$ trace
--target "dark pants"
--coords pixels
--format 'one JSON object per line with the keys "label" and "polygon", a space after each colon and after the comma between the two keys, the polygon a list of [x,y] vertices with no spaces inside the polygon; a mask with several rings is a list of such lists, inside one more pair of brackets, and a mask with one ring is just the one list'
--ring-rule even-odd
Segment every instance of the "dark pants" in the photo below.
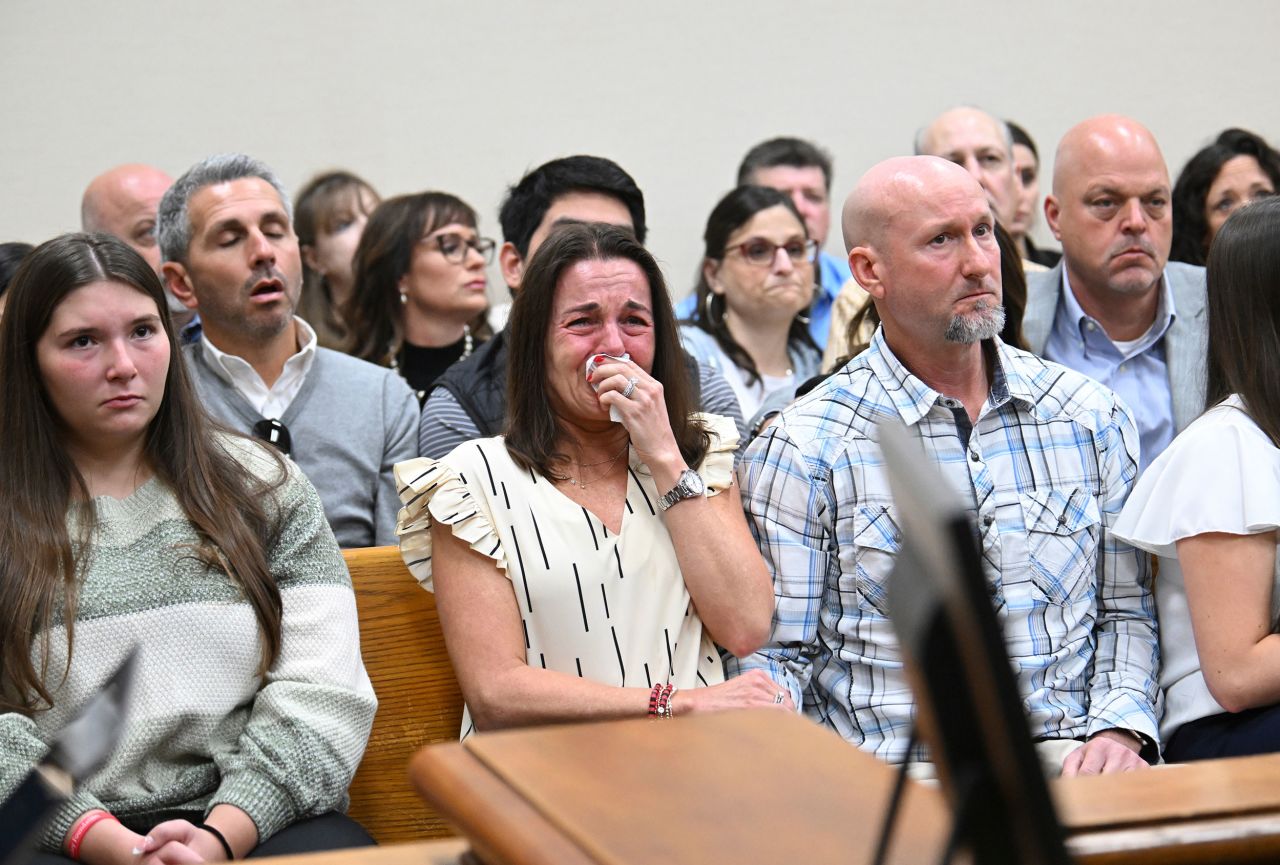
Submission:
{"label": "dark pants", "polygon": [[[360,825],[344,814],[332,812],[321,816],[297,822],[283,829],[250,852],[247,858],[314,852],[354,847],[373,846],[375,842]],[[30,865],[71,865],[74,861],[62,855],[47,853],[39,853],[29,861]],[[197,814],[193,822],[200,822]]]}
{"label": "dark pants", "polygon": [[1167,762],[1186,762],[1195,760],[1265,754],[1280,751],[1280,705],[1238,712],[1214,715],[1184,724],[1171,736],[1164,753]]}

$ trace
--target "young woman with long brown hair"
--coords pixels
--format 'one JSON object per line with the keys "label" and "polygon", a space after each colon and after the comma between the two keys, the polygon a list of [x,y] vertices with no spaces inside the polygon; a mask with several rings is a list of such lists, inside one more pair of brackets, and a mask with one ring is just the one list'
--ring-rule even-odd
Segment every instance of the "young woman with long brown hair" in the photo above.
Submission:
{"label": "young woman with long brown hair", "polygon": [[1165,709],[1161,727],[1165,759],[1172,762],[1280,751],[1280,572],[1277,541],[1280,524],[1280,253],[1280,199],[1271,198],[1242,207],[1228,218],[1208,251],[1208,344],[1206,411],[1182,431],[1141,476],[1113,530],[1115,535],[1161,557],[1156,593],[1159,612]]}
{"label": "young woman with long brown hair", "polygon": [[45,850],[97,865],[138,861],[138,851],[160,862],[212,860],[357,843],[368,836],[336,813],[366,741],[375,701],[360,659],[354,601],[345,568],[315,491],[295,467],[253,440],[213,429],[192,393],[158,278],[136,251],[105,235],[64,235],[32,251],[14,279],[0,330],[0,375],[7,401],[0,420],[0,606],[6,614],[0,641],[0,800],[40,758],[52,734],[96,691],[135,644],[140,650],[124,734],[103,767],[56,813],[42,839]]}

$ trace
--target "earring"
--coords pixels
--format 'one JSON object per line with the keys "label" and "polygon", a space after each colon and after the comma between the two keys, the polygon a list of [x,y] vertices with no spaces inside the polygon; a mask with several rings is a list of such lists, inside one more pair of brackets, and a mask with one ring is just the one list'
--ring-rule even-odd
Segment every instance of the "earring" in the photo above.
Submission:
{"label": "earring", "polygon": [[706,319],[711,326],[718,328],[724,328],[724,318],[723,309],[720,316],[720,321],[716,322],[716,317],[714,313],[713,306],[714,299],[719,296],[712,292],[708,291],[703,305]]}
{"label": "earring", "polygon": [[801,312],[796,315],[796,320],[806,326],[811,324],[811,313],[813,304],[816,300],[821,290],[821,283],[815,281],[812,287],[812,294],[810,304]]}
{"label": "earring", "polygon": [[407,293],[403,291],[399,292],[399,297],[401,305],[407,305],[408,301],[407,297]]}

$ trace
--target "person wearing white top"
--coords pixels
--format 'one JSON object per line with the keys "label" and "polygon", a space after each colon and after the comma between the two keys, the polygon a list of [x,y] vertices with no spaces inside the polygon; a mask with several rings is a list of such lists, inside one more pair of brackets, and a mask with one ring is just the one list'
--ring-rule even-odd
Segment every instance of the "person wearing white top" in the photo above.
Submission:
{"label": "person wearing white top", "polygon": [[510,319],[509,418],[506,435],[461,444],[442,460],[419,458],[395,466],[403,508],[399,528],[402,556],[416,577],[434,591],[446,642],[468,710],[463,732],[534,724],[693,713],[755,706],[791,710],[790,698],[761,673],[726,682],[715,643],[740,656],[757,649],[768,633],[774,602],[769,576],[749,533],[731,467],[737,434],[731,421],[694,413],[668,293],[656,262],[628,229],[597,223],[575,223],[556,227],[528,264]]}
{"label": "person wearing white top", "polygon": [[1160,557],[1156,589],[1163,661],[1161,683],[1167,696],[1161,733],[1168,762],[1280,751],[1280,563],[1277,559],[1277,530],[1280,526],[1280,308],[1272,276],[1280,270],[1280,200],[1272,199],[1243,208],[1228,220],[1213,243],[1208,264],[1208,410],[1186,428],[1141,476],[1115,527],[1115,535]]}

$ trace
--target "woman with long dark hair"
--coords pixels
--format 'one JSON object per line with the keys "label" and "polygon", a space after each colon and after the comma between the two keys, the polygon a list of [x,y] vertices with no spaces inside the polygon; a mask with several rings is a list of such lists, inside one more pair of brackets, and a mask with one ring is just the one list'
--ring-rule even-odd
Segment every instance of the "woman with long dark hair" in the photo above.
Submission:
{"label": "woman with long dark hair", "polygon": [[1210,249],[1207,270],[1208,354],[1207,411],[1188,426],[1141,476],[1114,529],[1116,535],[1161,557],[1156,595],[1160,619],[1162,658],[1161,683],[1166,695],[1162,732],[1166,758],[1170,762],[1280,751],[1280,562],[1277,558],[1277,531],[1280,527],[1280,276],[1280,199],[1273,198],[1241,208],[1226,221]]}
{"label": "woman with long dark hair", "polygon": [[736,392],[744,418],[750,420],[773,392],[783,392],[788,402],[797,386],[819,371],[822,355],[810,337],[805,313],[814,299],[816,242],[808,237],[804,221],[788,195],[767,187],[740,186],[723,197],[711,211],[704,234],[705,250],[695,294],[697,301],[695,313],[680,333],[685,348],[694,357],[720,371]]}
{"label": "woman with long dark hair", "polygon": [[0,329],[0,380],[5,382],[6,406],[0,417],[0,606],[5,616],[0,645],[0,800],[43,754],[49,738],[102,684],[135,644],[139,647],[133,698],[122,738],[103,766],[56,814],[43,837],[44,849],[97,865],[127,862],[167,846],[165,861],[237,859],[253,850],[285,852],[367,842],[367,836],[337,811],[363,750],[376,704],[359,655],[357,621],[349,578],[315,491],[295,467],[258,442],[214,429],[196,399],[178,350],[162,286],[144,259],[122,242],[104,235],[64,235],[34,249],[15,276]]}
{"label": "woman with long dark hair", "polygon": [[345,314],[350,334],[349,351],[356,357],[398,370],[423,401],[432,384],[451,364],[468,356],[490,334],[483,320],[488,305],[486,267],[494,258],[495,242],[479,236],[475,211],[458,197],[437,191],[390,198],[373,210],[354,258],[355,286]]}
{"label": "woman with long dark hair", "polygon": [[527,268],[509,322],[508,419],[505,436],[466,442],[441,460],[416,459],[395,467],[402,495],[401,550],[411,570],[436,595],[446,640],[469,712],[463,730],[645,715],[661,716],[754,705],[785,707],[791,699],[758,670],[726,683],[716,643],[741,656],[757,648],[768,634],[774,602],[769,574],[747,528],[732,470],[737,434],[731,419],[696,413],[667,290],[655,261],[628,229],[591,223],[561,226],[541,245]]}

